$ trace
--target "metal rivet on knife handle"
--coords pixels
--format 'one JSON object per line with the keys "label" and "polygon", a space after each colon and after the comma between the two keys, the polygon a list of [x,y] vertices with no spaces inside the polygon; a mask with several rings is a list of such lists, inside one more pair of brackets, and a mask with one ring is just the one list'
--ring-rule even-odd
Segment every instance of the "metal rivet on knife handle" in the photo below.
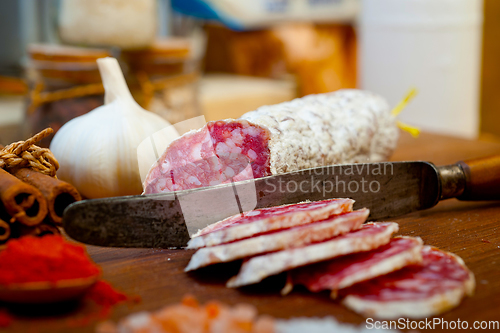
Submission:
{"label": "metal rivet on knife handle", "polygon": [[464,172],[459,164],[455,164],[451,165],[442,166],[438,167],[441,183],[441,193],[440,200],[451,198],[459,197],[464,192],[466,180]]}

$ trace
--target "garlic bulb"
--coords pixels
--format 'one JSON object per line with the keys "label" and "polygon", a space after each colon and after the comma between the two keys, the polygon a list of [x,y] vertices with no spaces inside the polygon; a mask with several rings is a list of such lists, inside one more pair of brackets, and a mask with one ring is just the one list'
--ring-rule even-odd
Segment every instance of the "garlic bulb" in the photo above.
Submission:
{"label": "garlic bulb", "polygon": [[142,193],[142,188],[137,157],[137,146],[146,138],[156,132],[169,126],[173,129],[167,121],[155,114],[142,109],[134,100],[127,86],[119,65],[115,58],[103,58],[97,60],[105,91],[105,104],[84,115],[73,119],[65,124],[56,134],[49,147],[61,165],[56,176],[74,185],[85,198],[96,198],[138,194]]}

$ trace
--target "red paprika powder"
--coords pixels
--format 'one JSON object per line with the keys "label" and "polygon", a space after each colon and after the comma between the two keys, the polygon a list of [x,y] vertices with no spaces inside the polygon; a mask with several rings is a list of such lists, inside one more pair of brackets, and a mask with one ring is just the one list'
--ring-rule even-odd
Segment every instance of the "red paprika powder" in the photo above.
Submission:
{"label": "red paprika powder", "polygon": [[88,292],[85,296],[97,304],[104,307],[109,307],[125,301],[129,300],[128,296],[116,290],[107,282],[101,280],[96,283]]}
{"label": "red paprika powder", "polygon": [[19,239],[14,239],[7,242],[6,247],[0,254],[0,284],[5,285],[16,283],[36,282],[40,281],[53,282],[57,282],[62,280],[93,277],[100,274],[100,268],[90,260],[86,252],[84,247],[66,242],[61,236],[55,235],[47,235],[43,237],[26,236]]}
{"label": "red paprika powder", "polygon": [[[93,277],[100,274],[101,270],[88,256],[84,247],[79,245],[67,242],[60,235],[47,235],[42,237],[26,236],[21,238],[8,241],[4,250],[0,252],[0,285],[45,281],[54,283],[63,280]],[[73,327],[87,325],[93,321],[106,318],[110,313],[114,305],[128,301],[137,301],[137,298],[130,298],[126,295],[116,290],[107,282],[99,280],[89,289],[84,298],[96,303],[97,307],[83,317],[76,317],[69,319],[68,324]],[[6,310],[0,309],[0,327],[8,327],[13,319]]]}
{"label": "red paprika powder", "polygon": [[0,328],[4,328],[9,327],[13,320],[12,316],[5,310],[1,309],[0,312]]}

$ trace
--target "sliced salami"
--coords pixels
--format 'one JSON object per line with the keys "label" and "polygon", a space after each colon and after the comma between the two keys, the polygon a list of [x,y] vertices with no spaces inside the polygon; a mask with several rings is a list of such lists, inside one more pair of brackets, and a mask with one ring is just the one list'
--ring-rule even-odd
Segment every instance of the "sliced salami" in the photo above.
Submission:
{"label": "sliced salami", "polygon": [[350,199],[331,199],[319,201],[279,206],[255,210],[236,215],[210,225],[195,234],[188,244],[188,248],[193,249],[208,246],[214,246],[276,230],[284,229],[317,221],[323,220],[333,215],[344,213],[352,211],[354,201]]}
{"label": "sliced salami", "polygon": [[237,276],[230,279],[226,286],[229,287],[238,287],[259,282],[265,278],[294,268],[330,259],[344,255],[371,250],[389,243],[392,234],[398,231],[398,224],[390,222],[381,222],[379,223],[367,223],[357,230],[344,235],[338,236],[326,241],[298,248],[289,249],[254,257],[249,259],[244,262]]}
{"label": "sliced salami", "polygon": [[363,209],[353,212],[334,216],[322,221],[310,223],[309,224],[245,239],[217,246],[200,248],[192,257],[185,271],[189,271],[213,264],[232,261],[237,259],[251,257],[260,254],[272,252],[290,248],[301,247],[313,243],[317,243],[348,232],[354,230],[359,229],[366,220],[369,214],[369,209]]}
{"label": "sliced salami", "polygon": [[474,276],[467,268],[462,259],[455,255],[429,246],[424,246],[422,250],[423,263],[419,266],[409,266],[390,274],[357,284],[341,292],[346,296],[342,303],[349,308],[365,316],[384,319],[394,319],[402,317],[415,318],[422,318],[439,314],[458,305],[465,295],[471,296],[475,288]]}
{"label": "sliced salami", "polygon": [[295,269],[289,272],[288,282],[284,290],[290,291],[293,285],[303,285],[312,292],[318,292],[324,290],[332,290],[334,295],[337,290],[345,288],[360,282],[368,280],[395,271],[412,264],[420,264],[422,260],[421,252],[423,245],[421,238],[407,237],[397,237],[392,239],[389,243],[374,250],[345,256],[327,261]]}
{"label": "sliced salami", "polygon": [[150,170],[144,182],[144,193],[147,194],[189,189],[226,183],[232,181],[236,181],[261,177],[270,174],[269,153],[267,142],[270,137],[270,132],[264,127],[250,123],[245,120],[224,120],[209,123],[201,129],[189,132],[171,143],[167,149]]}
{"label": "sliced salami", "polygon": [[[307,168],[343,163],[374,162],[387,160],[396,146],[399,132],[386,100],[372,93],[358,90],[341,90],[336,92],[308,96],[272,106],[265,106],[245,114],[238,120],[223,120],[209,123],[200,130],[188,132],[170,144],[157,162],[152,167],[144,182],[144,193],[156,193],[214,185],[232,181],[263,177],[269,175],[295,171]],[[251,162],[251,173],[245,166]]]}

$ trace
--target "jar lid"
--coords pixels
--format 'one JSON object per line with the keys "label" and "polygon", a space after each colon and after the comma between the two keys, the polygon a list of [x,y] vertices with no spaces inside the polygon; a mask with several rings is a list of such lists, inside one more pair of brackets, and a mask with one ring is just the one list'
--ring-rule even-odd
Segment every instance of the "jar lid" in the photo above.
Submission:
{"label": "jar lid", "polygon": [[123,54],[128,57],[129,57],[129,61],[141,61],[145,59],[157,59],[161,58],[178,59],[184,59],[189,58],[191,50],[191,41],[186,38],[166,38],[162,39],[157,39],[150,47],[143,49],[137,50],[123,51]]}
{"label": "jar lid", "polygon": [[53,44],[30,44],[28,47],[28,55],[34,60],[60,62],[73,62],[78,63],[87,62],[91,62],[95,63],[98,58],[101,58],[111,56],[111,52],[105,49],[76,47]]}

